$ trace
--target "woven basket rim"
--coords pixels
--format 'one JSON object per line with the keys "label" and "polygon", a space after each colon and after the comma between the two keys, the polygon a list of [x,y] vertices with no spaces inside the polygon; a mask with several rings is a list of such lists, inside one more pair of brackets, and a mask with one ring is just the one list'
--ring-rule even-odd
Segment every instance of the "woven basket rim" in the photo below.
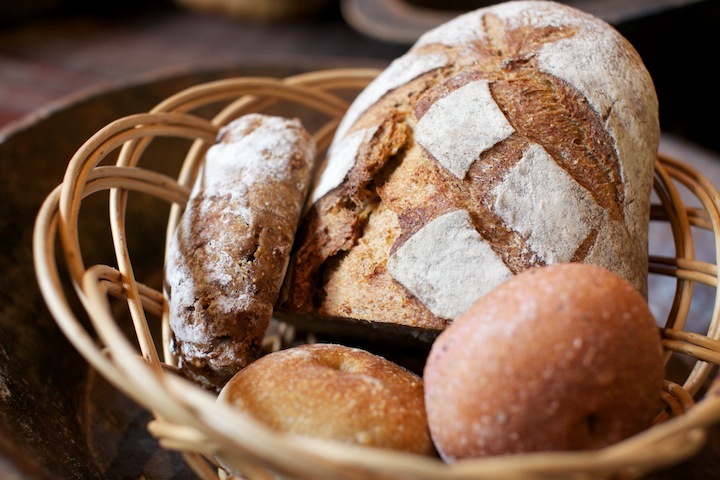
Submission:
{"label": "woven basket rim", "polygon": [[[692,358],[696,362],[683,386],[668,382],[664,393],[669,417],[644,432],[606,448],[592,452],[540,453],[462,461],[450,466],[435,458],[303,439],[274,432],[249,417],[217,404],[213,395],[169,372],[175,363],[167,346],[166,304],[162,293],[134,279],[132,262],[124,238],[128,192],[137,191],[154,196],[172,205],[166,236],[173,231],[204,153],[215,139],[220,127],[241,114],[262,110],[279,102],[290,102],[329,117],[313,134],[323,154],[349,102],[338,91],[359,91],[377,75],[378,70],[349,68],[309,72],[282,79],[265,77],[243,77],[214,81],[192,87],[165,99],[150,111],[120,118],[101,129],[86,141],[70,160],[63,182],[49,194],[36,217],[33,244],[36,275],[44,300],[62,331],[90,365],[111,383],[156,416],[148,428],[164,447],[183,452],[190,466],[201,478],[218,478],[215,456],[220,451],[250,478],[265,478],[271,471],[295,477],[374,478],[380,473],[386,478],[546,478],[550,474],[569,479],[581,471],[589,478],[603,478],[618,472],[637,474],[678,462],[698,451],[705,442],[705,428],[720,421],[720,382],[710,378],[720,361],[720,300],[716,297],[707,333],[685,331],[694,284],[700,283],[718,288],[718,265],[695,259],[692,229],[710,230],[715,234],[715,253],[720,252],[720,194],[702,174],[680,160],[660,155],[656,164],[654,191],[658,198],[651,211],[651,221],[668,223],[673,234],[677,257],[649,256],[650,273],[676,278],[677,283],[674,301],[662,332],[665,351]],[[83,197],[108,191],[112,207],[109,214],[118,268],[105,265],[84,266],[78,231],[79,214]],[[149,143],[160,135],[193,140],[176,178],[138,166]],[[108,298],[126,298],[138,342],[134,346],[119,328]],[[92,322],[93,333],[79,320],[66,298],[66,285],[70,284]],[[163,352],[157,352],[147,316],[163,319]],[[192,113],[200,107],[225,101],[226,106],[212,118],[204,118]],[[701,206],[685,206],[677,186],[690,190]],[[116,165],[100,165],[104,158],[111,152],[119,151]],[[70,279],[60,276],[59,261],[68,269]],[[282,348],[283,342],[273,337],[274,348]]]}

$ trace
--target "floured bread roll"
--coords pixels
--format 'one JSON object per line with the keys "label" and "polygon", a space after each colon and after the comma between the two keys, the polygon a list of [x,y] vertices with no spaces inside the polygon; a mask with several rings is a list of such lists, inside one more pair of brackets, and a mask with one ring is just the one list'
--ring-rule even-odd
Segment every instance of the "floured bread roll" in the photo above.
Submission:
{"label": "floured bread roll", "polygon": [[303,220],[281,298],[282,311],[440,330],[498,283],[530,267],[565,262],[582,262],[604,266],[625,278],[644,294],[647,288],[647,237],[650,197],[659,138],[658,103],[652,79],[634,48],[613,28],[597,18],[559,3],[519,0],[469,12],[425,34],[406,54],[396,60],[358,96],[341,122]]}
{"label": "floured bread roll", "polygon": [[302,207],[311,182],[311,173],[315,152],[315,143],[299,121],[251,113],[234,121],[220,131],[217,143],[209,149],[180,222],[168,248],[165,287],[168,300],[172,350],[183,373],[208,388],[218,390],[239,370],[257,358],[283,280]]}

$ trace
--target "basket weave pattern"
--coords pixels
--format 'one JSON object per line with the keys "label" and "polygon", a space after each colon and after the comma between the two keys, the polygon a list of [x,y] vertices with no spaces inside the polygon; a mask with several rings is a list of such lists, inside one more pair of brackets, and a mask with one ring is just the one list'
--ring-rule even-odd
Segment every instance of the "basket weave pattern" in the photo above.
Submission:
{"label": "basket weave pattern", "polygon": [[[663,396],[666,406],[653,427],[636,436],[596,452],[546,453],[465,461],[449,466],[434,458],[315,441],[277,434],[249,418],[215,402],[215,397],[172,372],[176,363],[168,349],[167,310],[163,292],[135,276],[125,231],[136,219],[127,215],[131,191],[151,196],[171,205],[165,235],[174,230],[206,150],[213,144],[220,127],[242,114],[290,105],[323,120],[312,131],[322,156],[349,102],[340,92],[358,93],[378,72],[370,69],[339,69],[304,74],[287,78],[238,78],[202,84],[173,95],[148,112],[117,119],[93,135],[70,160],[63,182],[48,196],[37,217],[33,241],[37,279],[49,309],[68,339],[92,366],[112,384],[155,415],[148,428],[164,447],[181,451],[191,468],[203,479],[216,479],[224,475],[215,462],[217,452],[247,478],[265,479],[280,474],[288,478],[388,479],[533,478],[586,478],[631,477],[686,458],[704,445],[706,428],[720,420],[720,383],[713,380],[720,357],[720,302],[717,298],[702,333],[687,328],[695,284],[718,288],[717,262],[695,259],[693,231],[700,230],[713,233],[716,253],[720,252],[720,195],[707,179],[681,161],[661,156],[657,161],[651,221],[667,224],[673,238],[675,257],[649,255],[650,273],[675,280],[675,295],[661,331],[668,360],[681,356],[689,366],[684,379],[667,379]],[[84,198],[101,192],[109,196],[109,222],[115,259],[85,266],[81,244],[81,207]],[[184,162],[175,177],[142,167],[141,160],[151,142],[160,136],[189,140]],[[282,324],[266,337],[266,350],[277,350],[296,340],[292,328]],[[110,300],[125,302],[132,325],[131,339],[123,330]],[[699,206],[686,206],[677,188],[689,190]],[[222,105],[208,119],[198,112],[209,105]],[[162,271],[163,255],[159,251],[155,260],[157,271]],[[102,163],[112,152],[118,156],[114,164]],[[81,313],[71,306],[71,296],[82,305]],[[153,338],[153,331],[161,331],[162,338]]]}

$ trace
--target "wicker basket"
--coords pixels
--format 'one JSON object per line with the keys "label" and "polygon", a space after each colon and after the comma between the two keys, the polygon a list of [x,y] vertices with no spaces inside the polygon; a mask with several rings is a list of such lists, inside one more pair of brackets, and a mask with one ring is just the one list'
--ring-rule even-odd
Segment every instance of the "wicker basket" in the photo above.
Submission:
{"label": "wicker basket", "polygon": [[[337,445],[275,433],[248,417],[216,403],[214,396],[174,373],[175,360],[167,350],[166,306],[161,288],[151,286],[162,275],[164,238],[174,229],[204,153],[215,140],[219,127],[243,113],[285,111],[301,118],[315,135],[321,156],[351,98],[378,73],[371,69],[342,69],[308,73],[284,79],[264,78],[237,78],[199,85],[170,97],[149,112],[118,119],[94,134],[70,160],[64,180],[46,199],[37,217],[33,241],[36,273],[45,301],[63,332],[88,362],[116,387],[154,414],[148,428],[164,448],[181,451],[189,465],[202,478],[213,479],[226,477],[214,459],[219,452],[246,478],[283,478],[408,479],[630,478],[689,457],[703,447],[708,426],[720,421],[720,383],[713,379],[720,360],[719,301],[716,296],[702,331],[691,331],[687,326],[694,286],[701,283],[716,291],[719,273],[715,262],[695,260],[693,235],[697,230],[713,234],[715,253],[720,249],[720,195],[704,177],[680,161],[662,157],[657,160],[652,221],[666,225],[673,242],[676,257],[650,256],[650,273],[674,281],[674,295],[662,330],[669,363],[679,357],[687,367],[679,378],[667,378],[664,396],[667,407],[652,428],[610,447],[591,452],[529,454],[463,461],[449,466],[438,459],[360,447]],[[137,278],[126,234],[149,209],[130,209],[137,197],[150,198],[168,207],[166,219],[153,235],[161,238],[160,247],[150,254],[153,267],[144,278]],[[93,193],[109,192],[109,232],[111,257],[86,265],[83,258],[96,238],[85,241],[81,214]],[[184,141],[176,167],[168,157],[158,169],[141,166],[149,147],[162,137]],[[266,339],[266,350],[279,350],[295,339],[293,329],[280,323]],[[684,204],[678,190],[689,191],[696,202],[695,207]]]}

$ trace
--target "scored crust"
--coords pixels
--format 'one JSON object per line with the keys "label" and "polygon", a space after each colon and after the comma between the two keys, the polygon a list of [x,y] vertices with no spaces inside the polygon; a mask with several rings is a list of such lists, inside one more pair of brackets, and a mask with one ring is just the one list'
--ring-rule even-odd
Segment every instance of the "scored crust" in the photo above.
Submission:
{"label": "scored crust", "polygon": [[[466,14],[422,36],[407,54],[392,63],[353,103],[340,125],[298,235],[278,309],[288,313],[355,319],[439,330],[500,281],[529,268],[560,262],[598,263],[627,279],[644,295],[647,288],[647,230],[654,163],[659,139],[658,102],[651,79],[635,49],[606,22],[553,1],[506,2]],[[448,275],[460,265],[465,265],[465,274]]]}

